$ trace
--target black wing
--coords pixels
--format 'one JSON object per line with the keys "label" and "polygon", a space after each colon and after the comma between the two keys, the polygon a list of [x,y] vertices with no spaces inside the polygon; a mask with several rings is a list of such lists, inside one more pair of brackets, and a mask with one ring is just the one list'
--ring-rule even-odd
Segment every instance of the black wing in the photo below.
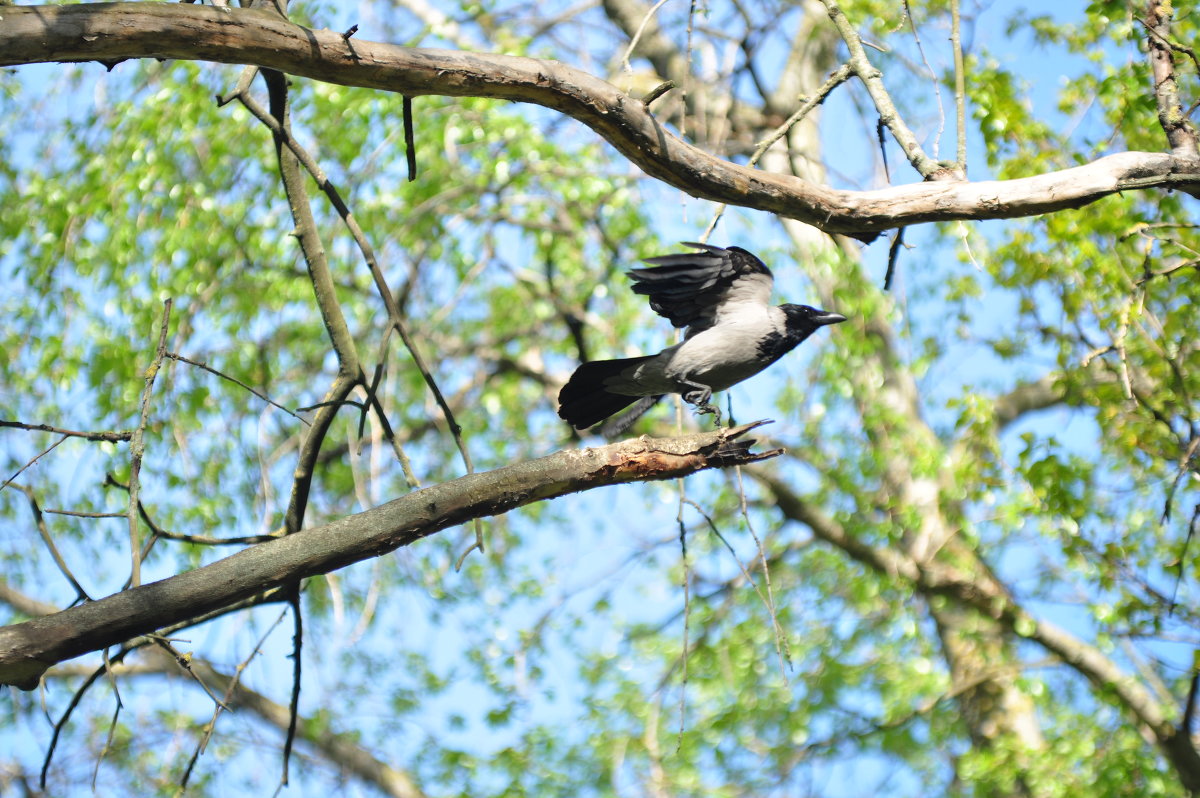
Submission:
{"label": "black wing", "polygon": [[652,309],[669,320],[677,328],[688,327],[687,337],[714,326],[721,316],[735,312],[746,305],[765,306],[769,304],[773,283],[772,273],[756,256],[738,247],[722,248],[704,244],[685,242],[684,246],[696,248],[698,252],[662,256],[646,259],[653,267],[632,269],[628,274],[634,279],[633,292],[647,296]]}

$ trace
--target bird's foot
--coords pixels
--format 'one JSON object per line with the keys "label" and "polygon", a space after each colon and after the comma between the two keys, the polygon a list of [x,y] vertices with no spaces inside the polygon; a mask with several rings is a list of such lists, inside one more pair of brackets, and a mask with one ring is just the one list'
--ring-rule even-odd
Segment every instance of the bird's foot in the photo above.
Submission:
{"label": "bird's foot", "polygon": [[715,405],[710,403],[712,391],[706,388],[684,394],[684,400],[695,406],[694,412],[698,415],[714,415],[714,424],[719,427],[722,417],[720,409]]}
{"label": "bird's foot", "polygon": [[708,403],[697,405],[694,412],[698,415],[703,415],[712,414],[714,417],[714,426],[718,428],[721,424],[722,414],[719,408],[715,405]]}

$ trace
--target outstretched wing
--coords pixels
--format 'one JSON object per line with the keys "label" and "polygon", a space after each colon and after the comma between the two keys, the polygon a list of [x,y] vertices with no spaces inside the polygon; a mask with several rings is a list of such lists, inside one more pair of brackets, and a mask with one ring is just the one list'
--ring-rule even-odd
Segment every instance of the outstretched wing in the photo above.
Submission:
{"label": "outstretched wing", "polygon": [[686,338],[711,327],[723,317],[737,313],[739,309],[749,306],[766,307],[769,303],[774,281],[771,272],[756,256],[738,247],[722,248],[704,244],[685,242],[684,246],[695,248],[698,252],[661,256],[645,260],[654,266],[630,270],[629,275],[634,279],[633,292],[647,296],[652,309],[669,320],[677,328],[688,327]]}

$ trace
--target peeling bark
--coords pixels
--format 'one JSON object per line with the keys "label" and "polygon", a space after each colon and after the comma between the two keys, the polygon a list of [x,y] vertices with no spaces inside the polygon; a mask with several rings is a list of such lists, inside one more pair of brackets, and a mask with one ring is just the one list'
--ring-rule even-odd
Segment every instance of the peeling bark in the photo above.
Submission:
{"label": "peeling bark", "polygon": [[214,610],[275,587],[384,554],[445,529],[479,517],[500,514],[527,504],[605,485],[682,477],[703,469],[752,463],[781,454],[782,450],[750,452],[754,439],[737,440],[764,421],[670,439],[639,438],[606,446],[562,451],[545,457],[471,475],[416,491],[373,509],[251,547],[209,565],[42,618],[0,628],[0,683],[32,690],[50,665]]}

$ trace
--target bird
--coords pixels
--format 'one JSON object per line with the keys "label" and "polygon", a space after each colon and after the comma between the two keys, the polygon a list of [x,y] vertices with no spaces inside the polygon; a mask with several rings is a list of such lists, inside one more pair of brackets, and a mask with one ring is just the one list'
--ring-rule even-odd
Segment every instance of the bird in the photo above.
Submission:
{"label": "bird", "polygon": [[633,410],[600,428],[606,436],[618,434],[667,394],[678,393],[701,414],[714,414],[719,425],[720,410],[709,402],[714,392],[722,391],[766,369],[822,327],[847,321],[845,316],[802,304],[770,305],[774,280],[771,271],[757,256],[738,246],[723,248],[701,243],[683,242],[695,251],[645,259],[650,266],[629,270],[633,292],[647,297],[651,308],[678,328],[686,328],[683,340],[654,354],[630,358],[585,362],[577,368],[559,393],[558,415],[577,430],[588,429],[635,404]]}

